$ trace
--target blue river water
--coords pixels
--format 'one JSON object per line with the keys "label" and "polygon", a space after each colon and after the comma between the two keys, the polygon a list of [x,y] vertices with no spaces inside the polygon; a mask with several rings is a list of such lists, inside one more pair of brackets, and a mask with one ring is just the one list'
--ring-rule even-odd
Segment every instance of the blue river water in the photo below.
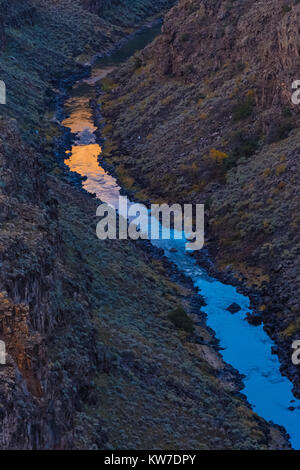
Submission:
{"label": "blue river water", "polygon": [[[185,244],[184,240],[156,240],[151,243],[165,250],[165,254],[179,269],[192,279],[195,286],[199,288],[207,304],[202,310],[207,314],[207,324],[214,330],[222,348],[221,354],[225,361],[230,364],[245,376],[243,392],[252,406],[255,412],[267,420],[275,423],[284,426],[291,438],[291,442],[294,449],[300,450],[300,401],[295,398],[292,392],[292,383],[285,377],[281,375],[278,357],[272,354],[273,341],[269,337],[261,326],[250,325],[245,319],[247,312],[251,312],[249,298],[239,293],[235,287],[221,283],[208,275],[185,250]],[[242,308],[239,312],[233,315],[227,309],[234,301]],[[288,410],[291,406],[296,409],[294,411]],[[177,251],[173,251],[174,247]]]}

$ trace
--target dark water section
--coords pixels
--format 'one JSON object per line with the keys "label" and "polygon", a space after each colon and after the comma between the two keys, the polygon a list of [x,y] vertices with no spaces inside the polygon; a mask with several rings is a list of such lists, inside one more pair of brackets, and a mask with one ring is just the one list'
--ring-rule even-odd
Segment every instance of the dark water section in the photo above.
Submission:
{"label": "dark water section", "polygon": [[161,30],[161,24],[159,23],[151,27],[145,29],[131,39],[127,42],[118,50],[111,55],[100,59],[96,61],[93,67],[94,71],[93,73],[97,71],[98,65],[101,69],[104,67],[116,66],[125,62],[129,58],[136,52],[143,49],[150,43],[160,34]]}

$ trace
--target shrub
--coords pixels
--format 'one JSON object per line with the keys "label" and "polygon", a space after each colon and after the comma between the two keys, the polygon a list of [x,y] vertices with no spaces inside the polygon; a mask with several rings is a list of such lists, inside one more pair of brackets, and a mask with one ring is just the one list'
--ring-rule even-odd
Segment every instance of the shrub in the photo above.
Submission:
{"label": "shrub", "polygon": [[218,150],[214,148],[210,150],[210,158],[216,162],[218,163],[222,163],[223,161],[229,157],[229,155],[228,154]]}
{"label": "shrub", "polygon": [[201,113],[199,117],[200,117],[201,120],[206,120],[208,118],[208,114],[206,113]]}
{"label": "shrub", "polygon": [[173,96],[171,95],[165,98],[160,101],[161,105],[166,106],[168,106],[173,100]]}
{"label": "shrub", "polygon": [[225,164],[227,170],[231,169],[231,168],[235,167],[239,159],[243,157],[248,158],[252,156],[257,150],[259,145],[259,141],[257,136],[248,136],[242,133],[243,132],[239,132],[234,135],[233,140],[233,148],[232,152],[227,160]]}
{"label": "shrub", "polygon": [[188,41],[190,39],[190,35],[189,33],[185,33],[183,34],[182,34],[181,38],[180,38],[183,43]]}
{"label": "shrub", "polygon": [[187,65],[186,69],[186,73],[189,74],[194,74],[196,73],[196,69],[194,65],[192,64],[188,64],[190,65]]}
{"label": "shrub", "polygon": [[188,316],[182,306],[179,306],[176,308],[168,314],[168,319],[174,324],[176,328],[181,329],[182,329],[191,335],[194,331],[194,326],[192,321]]}
{"label": "shrub", "polygon": [[106,124],[104,128],[102,130],[102,135],[106,137],[110,135],[112,133],[113,129],[113,127],[111,123],[107,123],[109,124]]}
{"label": "shrub", "polygon": [[107,93],[108,92],[109,92],[115,88],[117,87],[117,85],[112,79],[108,77],[104,77],[101,81],[101,86],[103,91]]}
{"label": "shrub", "polygon": [[278,185],[278,189],[280,190],[284,189],[287,185],[287,183],[283,181],[281,181]]}
{"label": "shrub", "polygon": [[233,117],[234,121],[239,121],[247,118],[251,116],[253,112],[255,104],[255,100],[253,92],[252,93],[248,92],[247,96],[239,99],[237,103],[233,108]]}
{"label": "shrub", "polygon": [[270,168],[266,168],[263,173],[263,177],[267,177],[270,176],[271,172]]}
{"label": "shrub", "polygon": [[283,332],[283,334],[285,337],[289,337],[293,335],[299,331],[300,329],[300,317],[298,318],[297,318],[295,322],[290,324]]}
{"label": "shrub", "polygon": [[279,165],[276,169],[276,174],[277,176],[281,176],[284,172],[285,174],[286,168],[286,164],[283,164]]}
{"label": "shrub", "polygon": [[201,174],[200,175],[200,170],[196,162],[194,162],[190,164],[182,165],[181,167],[182,175],[183,173],[185,179],[189,181],[189,182],[193,184],[197,184],[199,181]]}
{"label": "shrub", "polygon": [[274,131],[273,130],[273,135],[271,136],[270,143],[272,143],[277,142],[286,138],[287,138],[290,132],[295,126],[293,119],[289,118],[284,118],[281,122],[277,124]]}
{"label": "shrub", "polygon": [[287,13],[291,11],[292,10],[291,6],[286,5],[282,7],[282,13],[286,14]]}
{"label": "shrub", "polygon": [[137,70],[141,68],[143,64],[143,62],[140,56],[139,55],[135,55],[134,58],[134,69]]}

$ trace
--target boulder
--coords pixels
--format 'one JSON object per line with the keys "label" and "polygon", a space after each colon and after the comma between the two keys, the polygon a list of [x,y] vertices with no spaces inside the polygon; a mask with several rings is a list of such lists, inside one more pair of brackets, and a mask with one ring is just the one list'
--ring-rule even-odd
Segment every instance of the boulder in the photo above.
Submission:
{"label": "boulder", "polygon": [[227,309],[230,313],[234,314],[240,311],[241,309],[241,307],[236,303],[232,303]]}

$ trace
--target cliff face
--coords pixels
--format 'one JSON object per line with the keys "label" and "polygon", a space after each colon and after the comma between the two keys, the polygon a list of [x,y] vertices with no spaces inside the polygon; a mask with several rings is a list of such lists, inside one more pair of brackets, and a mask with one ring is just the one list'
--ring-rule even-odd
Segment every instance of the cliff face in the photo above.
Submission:
{"label": "cliff face", "polygon": [[[162,36],[159,42],[161,48],[155,56],[162,72],[177,77],[185,77],[189,74],[189,79],[198,83],[208,78],[212,79],[213,74],[218,75],[219,80],[228,81],[230,72],[234,77],[234,66],[238,69],[244,67],[243,79],[252,78],[252,83],[255,87],[257,104],[265,108],[277,103],[282,103],[289,105],[291,101],[291,84],[299,71],[299,48],[300,44],[299,25],[299,5],[295,4],[287,5],[282,1],[254,1],[250,0],[234,2],[230,7],[219,1],[195,1],[187,0],[181,2],[167,14]],[[193,65],[193,69],[188,69],[189,65]]]}
{"label": "cliff face", "polygon": [[15,27],[19,27],[25,24],[33,24],[36,11],[35,6],[33,0],[1,0],[0,4],[1,8],[1,15],[3,19],[4,24],[8,27],[10,26]]}
{"label": "cliff face", "polygon": [[4,50],[7,44],[6,29],[8,27],[19,27],[26,24],[33,24],[35,13],[35,8],[32,3],[25,0],[15,1],[1,0],[0,4],[0,8],[1,12],[0,15],[0,50]]}
{"label": "cliff face", "polygon": [[125,26],[130,26],[133,22],[138,23],[144,19],[150,17],[155,14],[162,12],[163,9],[170,8],[175,2],[175,0],[122,0],[82,0],[83,4],[92,12],[117,24]]}
{"label": "cliff face", "polygon": [[299,204],[299,106],[291,104],[292,82],[300,77],[299,58],[299,26],[300,6],[298,2],[272,1],[236,1],[229,4],[219,1],[181,0],[166,16],[162,35],[151,45],[110,77],[115,84],[113,92],[100,98],[108,125],[106,132],[110,142],[107,157],[116,167],[121,180],[129,175],[134,178],[137,197],[174,202],[206,203],[206,243],[218,266],[228,280],[234,276],[259,293],[256,306],[270,335],[277,341],[283,369],[295,382],[295,390],[299,395],[299,371],[291,363],[290,353],[292,341],[299,338],[300,279]]}

